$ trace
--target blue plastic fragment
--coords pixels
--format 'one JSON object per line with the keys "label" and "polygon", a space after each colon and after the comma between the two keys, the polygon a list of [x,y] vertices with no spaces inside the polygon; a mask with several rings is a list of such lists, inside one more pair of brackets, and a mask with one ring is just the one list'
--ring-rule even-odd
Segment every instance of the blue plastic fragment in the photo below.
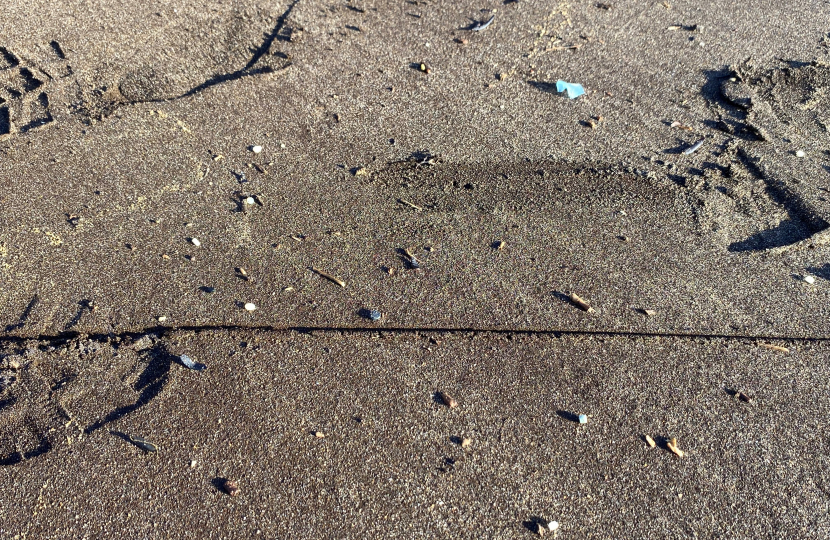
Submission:
{"label": "blue plastic fragment", "polygon": [[370,310],[368,315],[371,320],[374,321],[379,321],[382,316],[381,312],[380,312],[376,310]]}
{"label": "blue plastic fragment", "polygon": [[582,85],[575,83],[569,83],[562,80],[558,80],[556,84],[557,91],[561,92],[565,91],[569,99],[574,99],[586,93]]}
{"label": "blue plastic fragment", "polygon": [[588,420],[587,416],[584,414],[580,414],[578,417],[579,423],[582,424],[587,424]]}

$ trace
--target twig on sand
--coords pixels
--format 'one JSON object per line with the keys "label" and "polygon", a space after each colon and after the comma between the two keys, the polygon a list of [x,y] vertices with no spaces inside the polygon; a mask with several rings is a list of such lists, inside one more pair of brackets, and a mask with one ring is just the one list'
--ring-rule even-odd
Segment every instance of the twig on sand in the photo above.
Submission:
{"label": "twig on sand", "polygon": [[334,276],[314,267],[311,267],[311,270],[316,273],[322,277],[327,279],[340,286],[341,287],[345,287],[346,283]]}

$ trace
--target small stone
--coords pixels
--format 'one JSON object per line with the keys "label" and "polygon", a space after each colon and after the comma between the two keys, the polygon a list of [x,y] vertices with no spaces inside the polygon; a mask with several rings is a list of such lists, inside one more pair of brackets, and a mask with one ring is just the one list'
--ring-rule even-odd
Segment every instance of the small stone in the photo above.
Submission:
{"label": "small stone", "polygon": [[237,483],[230,480],[225,480],[223,484],[223,489],[226,493],[232,497],[235,497],[239,495],[241,491]]}
{"label": "small stone", "polygon": [[201,242],[196,238],[191,238],[190,241],[194,246],[199,247],[201,246]]}
{"label": "small stone", "polygon": [[803,281],[809,284],[813,284],[815,283],[815,279],[813,276],[807,275],[803,277]]}
{"label": "small stone", "polygon": [[280,146],[281,149],[285,149],[286,147],[285,143],[281,143]]}
{"label": "small stone", "polygon": [[325,435],[324,433],[319,431],[315,431],[314,434],[316,438],[320,438],[320,439],[325,437]]}
{"label": "small stone", "polygon": [[251,147],[251,151],[256,154],[258,154],[262,152],[263,148],[262,146],[257,145]]}
{"label": "small stone", "polygon": [[795,156],[796,154],[796,157],[802,158],[806,156],[806,153],[802,150],[797,150]]}
{"label": "small stone", "polygon": [[587,424],[588,420],[588,419],[587,415],[583,414],[581,414],[578,416],[578,420],[580,424]]}
{"label": "small stone", "polygon": [[195,460],[191,460],[190,463],[190,468],[192,469],[196,467],[197,465],[197,461]]}
{"label": "small stone", "polygon": [[253,303],[247,303],[244,305],[244,309],[247,311],[251,312],[256,310],[257,308],[257,306]]}
{"label": "small stone", "polygon": [[472,442],[472,439],[468,438],[464,438],[461,443],[461,447],[463,448],[467,448],[471,446]]}
{"label": "small stone", "polygon": [[445,405],[451,409],[458,407],[458,402],[451,396],[443,391],[439,391],[438,396]]}

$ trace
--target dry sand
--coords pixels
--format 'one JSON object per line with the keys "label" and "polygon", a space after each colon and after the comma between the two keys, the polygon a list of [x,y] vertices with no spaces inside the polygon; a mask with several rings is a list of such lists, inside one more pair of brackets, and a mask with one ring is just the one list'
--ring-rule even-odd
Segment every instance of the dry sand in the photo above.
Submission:
{"label": "dry sand", "polygon": [[[11,538],[209,537],[516,537],[533,534],[538,520],[559,520],[559,538],[653,537],[816,538],[827,537],[827,350],[830,285],[830,41],[827,2],[431,2],[214,2],[144,3],[11,1],[0,10],[0,266],[4,357],[0,361],[0,536]],[[554,89],[557,79],[582,84],[588,93],[571,101]],[[432,399],[443,388],[460,402],[451,412]],[[175,360],[182,353],[210,367],[189,372]],[[241,494],[231,498],[220,489],[224,478],[238,482]],[[672,436],[687,454],[679,459],[665,448]],[[568,299],[573,292],[592,306],[590,314]],[[131,436],[159,445],[147,455]],[[765,349],[763,342],[788,347],[791,353]]]}

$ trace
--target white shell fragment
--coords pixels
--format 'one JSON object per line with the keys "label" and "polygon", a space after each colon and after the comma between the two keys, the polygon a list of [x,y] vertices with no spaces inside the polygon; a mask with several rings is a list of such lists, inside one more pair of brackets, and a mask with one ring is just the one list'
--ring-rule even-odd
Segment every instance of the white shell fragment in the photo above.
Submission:
{"label": "white shell fragment", "polygon": [[190,240],[193,245],[197,247],[199,247],[201,246],[201,242],[196,238],[191,238]]}
{"label": "white shell fragment", "polygon": [[807,275],[803,277],[803,281],[809,284],[813,284],[815,283],[815,279],[813,276]]}
{"label": "white shell fragment", "polygon": [[796,154],[796,157],[802,158],[806,156],[806,153],[802,150],[797,150],[795,156]]}
{"label": "white shell fragment", "polygon": [[182,364],[189,369],[199,371],[203,371],[208,367],[204,364],[196,362],[186,355],[180,355],[179,359]]}
{"label": "white shell fragment", "polygon": [[247,311],[251,312],[256,310],[257,308],[257,306],[253,303],[247,303],[244,305],[244,309]]}
{"label": "white shell fragment", "polygon": [[256,145],[254,146],[252,146],[251,149],[253,153],[258,154],[262,152],[263,148],[262,146]]}

